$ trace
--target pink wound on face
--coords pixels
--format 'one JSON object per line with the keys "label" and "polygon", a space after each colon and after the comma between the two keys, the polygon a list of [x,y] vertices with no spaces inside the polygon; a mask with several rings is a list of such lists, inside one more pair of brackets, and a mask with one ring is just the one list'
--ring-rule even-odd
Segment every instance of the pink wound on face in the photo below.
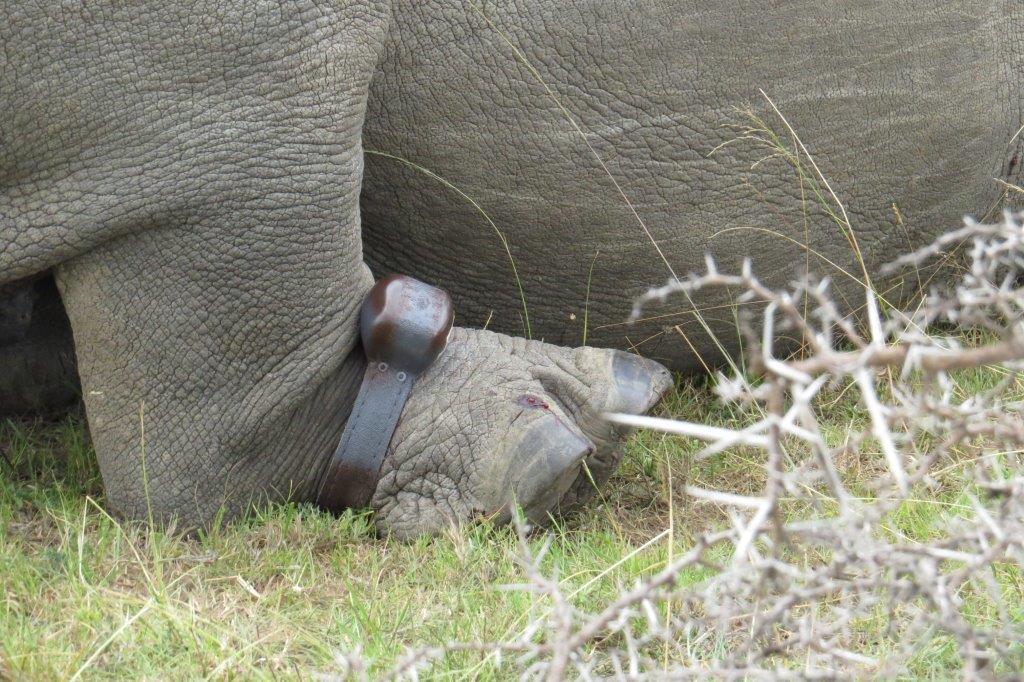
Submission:
{"label": "pink wound on face", "polygon": [[527,407],[543,409],[549,409],[549,404],[537,396],[529,394],[526,394],[520,397],[519,403]]}

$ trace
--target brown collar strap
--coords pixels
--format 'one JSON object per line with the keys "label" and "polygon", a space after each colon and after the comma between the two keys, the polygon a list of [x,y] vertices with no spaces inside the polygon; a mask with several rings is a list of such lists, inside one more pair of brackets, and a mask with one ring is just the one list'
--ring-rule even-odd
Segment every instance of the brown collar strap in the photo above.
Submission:
{"label": "brown collar strap", "polygon": [[382,462],[415,379],[433,363],[445,348],[453,323],[453,305],[447,292],[406,276],[390,275],[376,283],[365,299],[360,315],[361,340],[368,364],[359,392],[337,448],[329,461],[318,491],[316,504],[332,512],[339,512],[347,508],[359,509],[368,505],[378,482]]}

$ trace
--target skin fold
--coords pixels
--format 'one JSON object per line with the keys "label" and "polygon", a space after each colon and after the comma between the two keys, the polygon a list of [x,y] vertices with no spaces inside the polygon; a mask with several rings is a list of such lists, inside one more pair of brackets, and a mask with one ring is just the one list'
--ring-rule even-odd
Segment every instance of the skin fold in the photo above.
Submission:
{"label": "skin fold", "polygon": [[[682,371],[716,363],[737,347],[733,312],[714,300],[699,300],[712,339],[691,309],[674,300],[636,327],[622,325],[636,293],[700,266],[707,251],[727,265],[750,255],[771,284],[782,285],[806,266],[832,276],[853,305],[873,266],[957,223],[996,208],[1019,177],[1022,10],[1014,3],[787,2],[777,7],[743,2],[245,2],[59,4],[0,3],[0,368],[22,368],[0,374],[1,412],[18,412],[67,399],[47,387],[73,377],[66,330],[44,283],[51,274],[71,327],[81,391],[110,506],[122,514],[200,525],[268,499],[309,499],[348,414],[364,365],[357,345],[356,312],[375,275],[402,271],[452,291],[459,326],[447,351],[417,384],[401,419],[372,502],[379,529],[406,537],[482,517],[505,518],[516,503],[537,521],[580,501],[615,468],[624,436],[600,418],[604,411],[644,412],[666,391],[671,379],[662,366],[610,348],[632,349]],[[909,295],[911,285],[878,283],[892,301]]]}

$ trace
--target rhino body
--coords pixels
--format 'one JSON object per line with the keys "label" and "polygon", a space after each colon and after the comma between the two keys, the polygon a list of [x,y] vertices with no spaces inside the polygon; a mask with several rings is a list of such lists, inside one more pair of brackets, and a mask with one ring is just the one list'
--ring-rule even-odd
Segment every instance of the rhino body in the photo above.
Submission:
{"label": "rhino body", "polygon": [[[451,346],[415,389],[394,438],[373,503],[379,528],[407,536],[484,515],[505,515],[513,499],[537,519],[581,499],[615,469],[624,435],[600,419],[604,411],[645,412],[669,384],[663,368],[612,348],[633,351],[682,372],[713,365],[737,349],[734,311],[721,300],[673,301],[626,326],[633,298],[648,287],[701,268],[707,252],[727,267],[748,256],[770,285],[782,285],[806,268],[829,275],[854,307],[866,281],[896,302],[915,287],[871,280],[877,265],[955,225],[964,214],[985,215],[1020,191],[1024,9],[1016,2],[713,2],[320,2],[219,2],[84,6],[2,3],[0,71],[0,412],[41,411],[69,402],[78,376],[111,507],[130,517],[149,513],[198,525],[262,499],[309,499],[342,428],[363,368],[356,327],[358,306],[376,275],[403,272],[450,290],[459,312]],[[550,410],[524,411],[522,396],[540,396]]]}

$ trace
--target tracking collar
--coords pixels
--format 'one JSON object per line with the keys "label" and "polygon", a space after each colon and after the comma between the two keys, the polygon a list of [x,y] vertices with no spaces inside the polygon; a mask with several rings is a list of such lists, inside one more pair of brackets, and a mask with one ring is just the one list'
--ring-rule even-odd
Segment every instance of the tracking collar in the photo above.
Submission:
{"label": "tracking collar", "polygon": [[414,382],[440,355],[446,346],[453,324],[454,311],[451,299],[447,292],[407,276],[389,275],[375,284],[367,295],[360,313],[360,328],[362,344],[368,363],[355,403],[338,445],[327,466],[316,499],[317,505],[336,513],[348,508],[360,509],[368,505],[378,482],[381,465]]}

